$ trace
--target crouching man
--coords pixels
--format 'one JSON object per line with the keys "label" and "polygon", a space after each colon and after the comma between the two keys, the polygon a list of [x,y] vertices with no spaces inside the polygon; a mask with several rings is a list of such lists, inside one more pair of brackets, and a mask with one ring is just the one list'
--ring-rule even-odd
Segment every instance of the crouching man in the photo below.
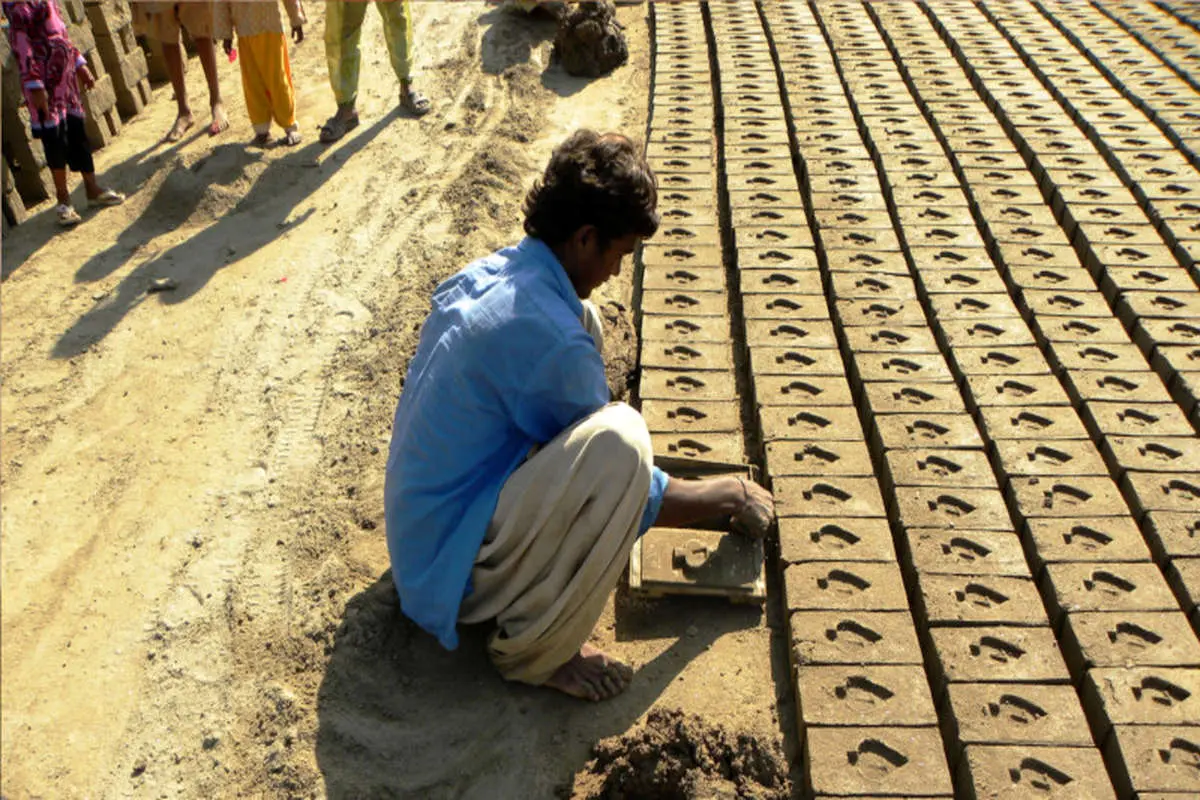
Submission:
{"label": "crouching man", "polygon": [[623,259],[658,228],[656,178],[631,141],[624,136],[580,130],[559,146],[524,202],[526,239],[466,267],[437,288],[396,412],[385,487],[388,547],[402,611],[450,649],[457,647],[456,623],[495,622],[488,647],[491,660],[506,679],[550,687],[590,701],[609,698],[627,687],[633,670],[586,643],[627,561],[634,541],[653,524],[675,526],[723,515],[771,521],[775,508],[767,490],[735,478],[674,481],[654,466],[645,420],[628,405],[610,402],[603,359],[601,318],[587,298],[598,286],[619,273]]}

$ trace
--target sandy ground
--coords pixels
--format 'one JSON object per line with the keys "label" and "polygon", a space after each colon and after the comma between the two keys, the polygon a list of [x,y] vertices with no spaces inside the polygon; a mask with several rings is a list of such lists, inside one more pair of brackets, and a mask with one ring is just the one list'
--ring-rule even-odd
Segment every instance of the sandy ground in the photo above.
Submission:
{"label": "sandy ground", "polygon": [[[322,9],[310,3],[309,39],[292,50],[304,144],[296,149],[251,150],[236,66],[222,65],[222,83],[234,128],[216,140],[200,133],[171,148],[156,144],[174,116],[169,88],[97,160],[104,180],[131,195],[126,206],[89,215],[79,229],[59,234],[46,212],[3,242],[2,346],[2,790],[6,798],[308,796],[545,797],[567,790],[597,739],[624,732],[654,706],[677,707],[780,746],[788,723],[782,644],[759,610],[703,601],[610,604],[594,640],[640,668],[627,695],[599,707],[500,681],[484,658],[482,631],[468,631],[458,652],[448,653],[401,617],[387,578],[382,506],[383,471],[394,406],[432,287],[473,258],[516,240],[521,198],[555,143],[577,126],[645,133],[649,64],[646,7],[621,9],[632,47],[630,64],[596,83],[570,79],[548,61],[554,24],[517,18],[480,3],[415,3],[419,64],[435,111],[418,122],[400,114],[376,14],[367,15],[359,128],[331,149],[316,143],[316,127],[333,109],[321,47]],[[634,360],[628,311],[632,288],[630,269],[606,291],[613,382],[619,389]],[[193,61],[187,77],[197,111],[205,105],[202,73]],[[173,292],[147,292],[159,277],[176,281]]]}

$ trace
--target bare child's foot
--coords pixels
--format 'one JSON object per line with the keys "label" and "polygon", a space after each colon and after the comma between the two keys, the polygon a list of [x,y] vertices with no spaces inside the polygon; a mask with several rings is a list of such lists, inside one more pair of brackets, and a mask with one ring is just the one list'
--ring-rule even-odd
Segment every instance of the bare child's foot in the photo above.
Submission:
{"label": "bare child's foot", "polygon": [[189,112],[178,115],[172,127],[164,138],[165,142],[172,143],[180,141],[188,130],[194,126],[194,116]]}
{"label": "bare child's foot", "polygon": [[293,127],[285,130],[284,136],[279,139],[277,143],[287,146],[295,146],[301,143],[302,137],[298,128]]}
{"label": "bare child's foot", "polygon": [[263,148],[267,147],[270,144],[271,140],[269,132],[263,132],[265,133],[256,134],[254,138],[250,141],[251,146]]}
{"label": "bare child's foot", "polygon": [[212,121],[208,129],[209,136],[214,136],[218,135],[229,127],[229,121],[221,103],[218,103],[212,106]]}
{"label": "bare child's foot", "polygon": [[557,670],[543,685],[574,697],[594,701],[609,699],[623,692],[628,686],[633,676],[632,668],[588,644],[584,644],[579,652]]}

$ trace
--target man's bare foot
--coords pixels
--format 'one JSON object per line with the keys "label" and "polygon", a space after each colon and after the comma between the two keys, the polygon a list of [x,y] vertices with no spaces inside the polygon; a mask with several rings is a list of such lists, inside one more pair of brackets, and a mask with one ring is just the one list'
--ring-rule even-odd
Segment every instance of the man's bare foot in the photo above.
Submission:
{"label": "man's bare foot", "polygon": [[256,134],[249,144],[255,147],[264,148],[270,145],[271,139],[269,132]]}
{"label": "man's bare foot", "polygon": [[212,107],[212,121],[208,129],[209,136],[214,136],[218,135],[229,127],[229,122],[222,104],[218,103]]}
{"label": "man's bare foot", "polygon": [[626,689],[633,677],[632,668],[588,644],[584,644],[579,652],[563,665],[545,682],[545,686],[559,690],[571,696],[595,702],[612,698]]}
{"label": "man's bare foot", "polygon": [[164,138],[165,142],[172,143],[180,141],[184,135],[194,124],[194,117],[190,112],[185,114],[180,114],[176,119],[172,127]]}

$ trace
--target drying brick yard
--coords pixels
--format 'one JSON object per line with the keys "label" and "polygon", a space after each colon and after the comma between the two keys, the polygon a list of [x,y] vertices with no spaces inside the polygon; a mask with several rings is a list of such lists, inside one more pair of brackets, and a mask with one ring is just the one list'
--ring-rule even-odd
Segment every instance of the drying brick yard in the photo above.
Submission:
{"label": "drying brick yard", "polygon": [[[889,798],[1186,800],[1200,795],[1200,2],[1128,0],[663,0],[621,9],[631,62],[600,82],[572,83],[543,61],[553,24],[494,18],[479,44],[481,4],[415,5],[418,30],[446,45],[423,53],[436,109],[420,126],[385,116],[391,88],[368,99],[372,141],[255,162],[200,142],[152,164],[120,138],[108,163],[136,167],[157,197],[199,192],[183,213],[160,210],[92,235],[122,257],[98,264],[83,231],[53,241],[36,219],[5,231],[3,354],[4,797],[262,797]],[[604,298],[614,392],[641,407],[658,453],[749,464],[776,495],[779,534],[766,545],[762,606],[709,598],[639,599],[620,586],[592,640],[639,670],[628,693],[596,707],[500,681],[475,634],[449,654],[402,617],[384,569],[382,473],[394,403],[434,286],[461,266],[518,235],[520,198],[556,142],[577,125],[622,130],[642,139],[659,182],[662,226]],[[183,243],[208,247],[227,265],[192,284]],[[183,296],[149,303],[147,281],[173,275]],[[296,72],[318,84],[323,61],[306,50]],[[248,204],[260,217],[212,234]],[[204,190],[206,159],[222,191]],[[384,64],[379,40],[366,63]]]}

